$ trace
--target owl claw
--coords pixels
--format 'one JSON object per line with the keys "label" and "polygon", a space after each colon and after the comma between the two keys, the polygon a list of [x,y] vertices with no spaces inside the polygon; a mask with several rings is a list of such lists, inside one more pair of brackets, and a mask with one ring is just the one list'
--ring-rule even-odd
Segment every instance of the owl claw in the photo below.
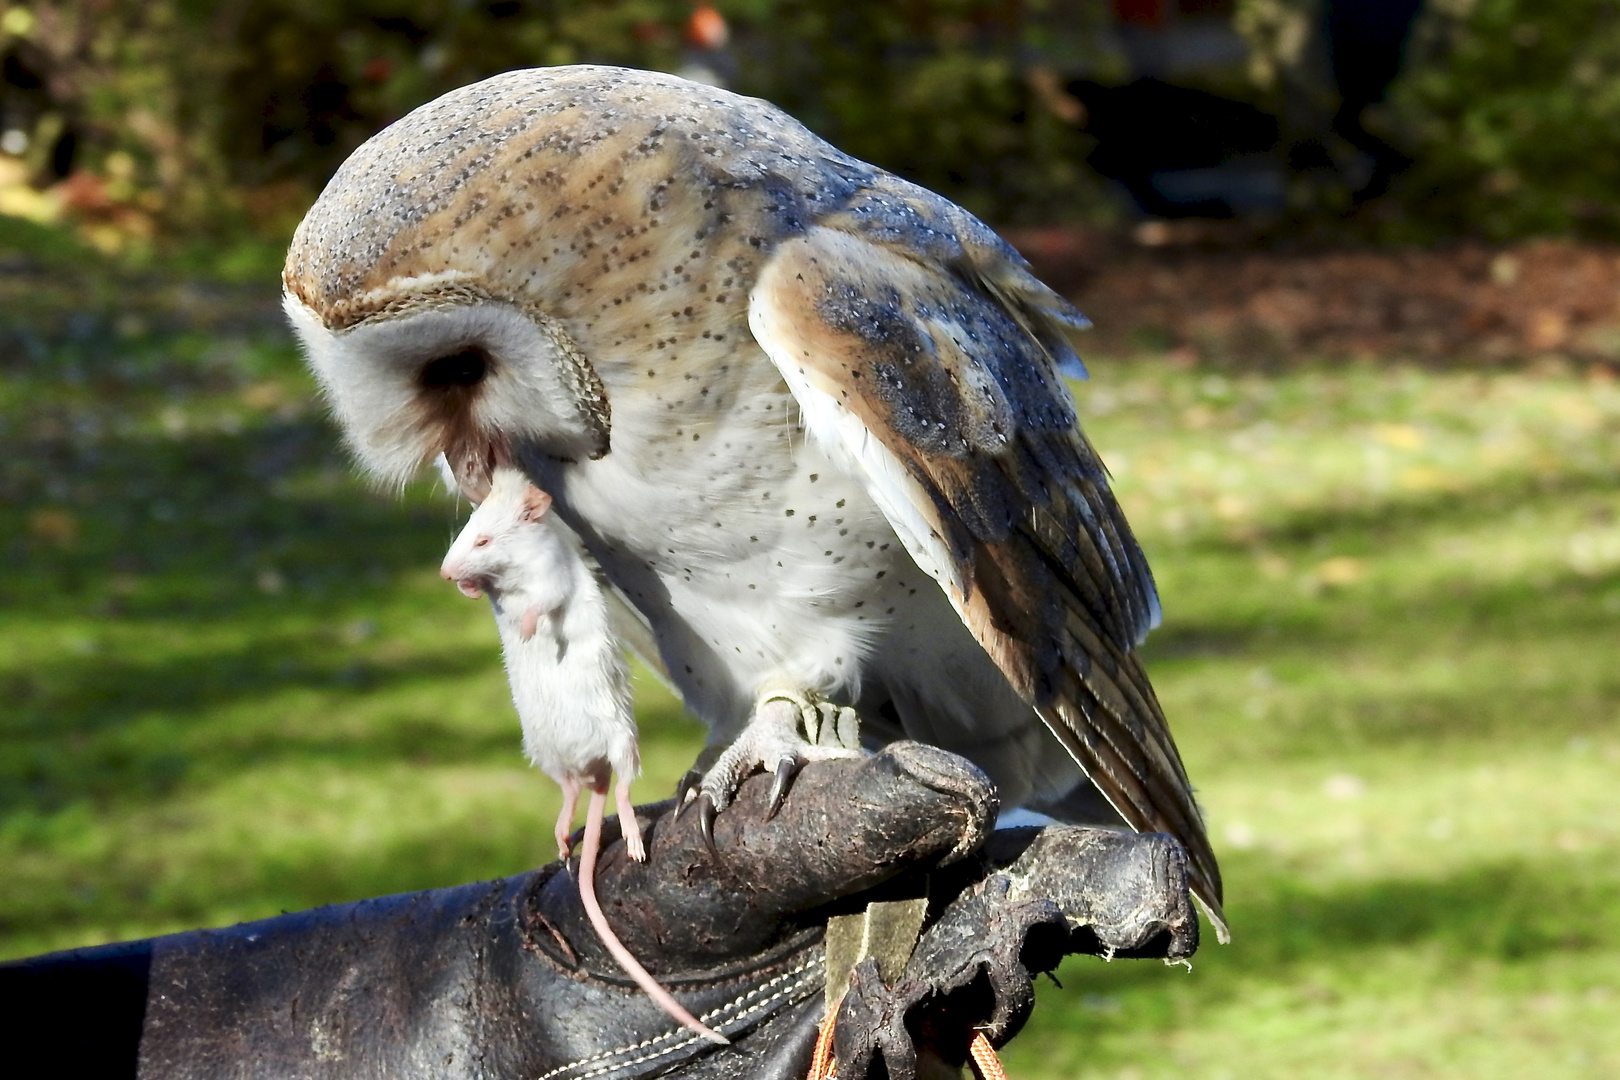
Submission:
{"label": "owl claw", "polygon": [[703,776],[697,769],[687,771],[676,785],[675,796],[677,820],[684,811],[687,805],[699,791]]}
{"label": "owl claw", "polygon": [[705,792],[696,798],[699,829],[710,858],[719,859],[714,838],[714,825],[718,810],[712,798]]}
{"label": "owl claw", "polygon": [[774,773],[774,780],[769,794],[766,815],[767,821],[773,818],[782,805],[795,778],[806,762],[802,755],[795,754],[782,757],[777,763]]}
{"label": "owl claw", "polygon": [[746,777],[762,769],[776,775],[769,794],[767,818],[774,815],[783,803],[799,771],[809,762],[859,754],[858,718],[853,710],[828,703],[810,694],[795,692],[773,692],[763,695],[752,719],[733,743],[714,758],[697,789],[717,813],[726,810]]}

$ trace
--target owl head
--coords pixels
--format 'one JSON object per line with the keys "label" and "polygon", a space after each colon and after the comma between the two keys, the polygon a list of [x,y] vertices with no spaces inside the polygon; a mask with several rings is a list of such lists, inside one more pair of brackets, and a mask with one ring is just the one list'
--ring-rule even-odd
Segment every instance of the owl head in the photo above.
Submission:
{"label": "owl head", "polygon": [[391,299],[382,310],[349,326],[334,327],[289,289],[283,305],[353,451],[367,471],[383,482],[403,483],[424,463],[442,454],[461,490],[476,502],[488,494],[491,470],[514,461],[514,449],[524,445],[563,459],[601,456],[608,448],[609,418],[606,395],[591,368],[558,323],[522,300],[497,297],[476,286],[426,288],[409,281],[392,282]]}
{"label": "owl head", "polygon": [[602,384],[569,333],[562,298],[585,257],[571,237],[582,224],[569,216],[581,201],[570,187],[611,140],[613,117],[604,121],[599,96],[630,74],[608,69],[573,68],[511,72],[455,91],[412,112],[359,147],[336,173],[295,233],[283,274],[285,311],[361,465],[381,481],[399,483],[442,452],[464,492],[477,501],[488,491],[490,470],[527,450],[570,460],[603,455],[608,449],[609,406]]}

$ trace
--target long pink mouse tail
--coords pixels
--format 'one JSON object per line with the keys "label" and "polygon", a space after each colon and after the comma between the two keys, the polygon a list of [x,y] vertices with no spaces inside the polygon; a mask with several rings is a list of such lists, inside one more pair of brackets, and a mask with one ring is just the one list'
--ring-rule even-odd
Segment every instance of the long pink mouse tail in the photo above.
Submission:
{"label": "long pink mouse tail", "polygon": [[606,792],[593,788],[590,797],[580,859],[579,884],[581,899],[587,915],[600,940],[623,969],[657,1005],[682,1025],[711,1042],[721,1045],[730,1045],[730,1040],[698,1020],[676,1000],[668,990],[658,983],[621,942],[608,924],[596,897],[594,881],[595,867],[599,850],[605,808]]}

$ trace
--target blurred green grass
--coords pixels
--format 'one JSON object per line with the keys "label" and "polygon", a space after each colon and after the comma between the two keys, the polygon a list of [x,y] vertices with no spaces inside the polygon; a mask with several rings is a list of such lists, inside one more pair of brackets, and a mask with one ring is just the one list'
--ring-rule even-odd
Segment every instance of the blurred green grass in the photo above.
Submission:
{"label": "blurred green grass", "polygon": [[[1153,355],[1098,361],[1076,395],[1159,576],[1168,620],[1147,646],[1151,669],[1204,802],[1226,874],[1235,944],[1200,952],[1191,972],[1151,963],[1071,960],[1006,1058],[1013,1077],[1589,1077],[1620,1075],[1620,634],[1620,386],[1556,367],[1486,371],[1309,362],[1263,374],[1185,368]],[[549,858],[554,787],[523,764],[488,614],[437,579],[435,566],[457,525],[458,508],[426,485],[380,494],[357,483],[288,342],[268,320],[203,332],[118,312],[51,317],[52,297],[10,289],[0,327],[0,679],[0,957],[233,921],[329,902],[514,873]],[[701,742],[701,730],[657,684],[641,679],[645,801],[665,797]]]}

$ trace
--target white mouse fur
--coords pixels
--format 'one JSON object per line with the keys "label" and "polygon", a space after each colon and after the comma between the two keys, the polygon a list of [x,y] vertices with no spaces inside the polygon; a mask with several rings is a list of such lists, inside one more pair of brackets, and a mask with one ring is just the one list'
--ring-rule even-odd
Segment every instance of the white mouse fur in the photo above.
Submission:
{"label": "white mouse fur", "polygon": [[516,468],[494,469],[490,489],[450,548],[440,571],[470,597],[488,596],[494,612],[528,758],[562,786],[565,801],[556,826],[556,840],[565,859],[578,797],[583,789],[591,791],[579,875],[581,898],[588,917],[606,948],[648,995],[676,1020],[711,1041],[724,1044],[728,1040],[693,1017],[643,967],[613,933],[595,896],[594,877],[606,794],[612,773],[619,775],[614,797],[627,852],[638,862],[647,857],[629,793],[630,780],[639,772],[638,742],[627,668],[621,644],[611,626],[607,596],[571,533],[549,514],[551,499]]}
{"label": "white mouse fur", "polygon": [[[550,498],[515,468],[500,468],[493,474],[491,490],[450,548],[440,571],[470,596],[487,595],[493,608],[527,757],[564,788],[566,821],[559,821],[559,845],[566,851],[575,802],[581,789],[606,791],[610,775],[616,771],[625,787],[639,771],[638,743],[627,667],[622,648],[611,627],[604,592],[571,535],[549,514]],[[640,840],[627,799],[620,799],[621,824],[633,857],[642,858]]]}

